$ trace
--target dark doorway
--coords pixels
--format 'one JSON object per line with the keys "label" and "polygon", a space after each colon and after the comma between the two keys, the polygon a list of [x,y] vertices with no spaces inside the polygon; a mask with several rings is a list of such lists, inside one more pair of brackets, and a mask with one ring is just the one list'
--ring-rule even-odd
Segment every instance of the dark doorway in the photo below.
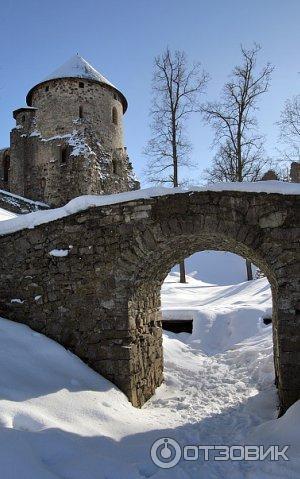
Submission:
{"label": "dark doorway", "polygon": [[6,155],[3,160],[3,179],[4,183],[8,183],[9,181],[10,162],[10,156]]}
{"label": "dark doorway", "polygon": [[162,320],[162,327],[164,330],[176,333],[186,332],[187,333],[192,333],[193,327],[193,320]]}

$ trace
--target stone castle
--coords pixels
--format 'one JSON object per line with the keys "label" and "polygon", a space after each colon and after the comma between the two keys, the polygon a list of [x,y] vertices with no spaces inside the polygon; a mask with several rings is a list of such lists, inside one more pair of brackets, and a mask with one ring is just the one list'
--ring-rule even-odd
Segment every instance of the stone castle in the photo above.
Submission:
{"label": "stone castle", "polygon": [[[281,413],[300,398],[300,301],[299,264],[300,197],[296,185],[287,184],[284,193],[271,188],[245,191],[226,190],[175,191],[150,195],[126,195],[115,204],[100,204],[93,198],[86,207],[67,215],[30,215],[18,224],[19,219],[3,223],[0,238],[0,316],[23,323],[59,342],[120,388],[135,406],[141,406],[148,400],[163,380],[163,361],[160,292],[162,283],[172,267],[197,251],[210,250],[230,251],[249,259],[265,273],[272,287],[273,313],[274,360]],[[0,190],[0,197],[7,197],[10,206],[16,201],[22,213],[41,206],[40,202],[53,206],[59,206],[80,195],[116,193],[138,188],[123,142],[122,117],[128,106],[124,95],[83,59],[77,55],[32,89],[27,94],[27,106],[14,111],[16,124],[11,133],[11,147],[0,152]],[[300,163],[293,163],[290,177],[295,183],[300,180]],[[274,172],[268,171],[268,179],[275,180]]]}
{"label": "stone castle", "polygon": [[61,206],[73,198],[81,195],[117,193],[139,188],[139,184],[134,175],[123,141],[123,116],[127,108],[127,100],[123,94],[79,55],[76,55],[29,91],[26,98],[27,105],[12,112],[17,125],[11,131],[10,148],[0,150],[0,189],[36,201],[43,202],[53,207]]}

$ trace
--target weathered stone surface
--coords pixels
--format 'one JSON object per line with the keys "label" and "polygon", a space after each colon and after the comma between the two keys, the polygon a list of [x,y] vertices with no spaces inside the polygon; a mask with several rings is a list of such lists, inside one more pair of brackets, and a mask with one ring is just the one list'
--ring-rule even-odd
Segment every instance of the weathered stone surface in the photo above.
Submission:
{"label": "weathered stone surface", "polygon": [[87,79],[71,78],[61,78],[43,82],[31,89],[29,97],[30,106],[16,110],[13,114],[17,124],[11,131],[9,148],[0,151],[0,188],[30,199],[44,202],[52,206],[60,206],[78,196],[88,194],[110,194],[139,188],[139,184],[135,179],[123,139],[123,115],[124,97],[118,91],[108,85]]}
{"label": "weathered stone surface", "polygon": [[[300,271],[299,231],[300,223],[299,197],[264,193],[218,192],[195,192],[138,200],[126,203],[92,208],[35,228],[0,237],[1,254],[0,259],[0,314],[13,320],[22,322],[60,342],[117,385],[126,393],[134,405],[141,406],[154,392],[163,379],[163,364],[160,295],[161,285],[170,269],[183,258],[203,249],[227,250],[246,257],[260,267],[270,280],[273,296],[274,354],[276,377],[282,411],[300,397],[300,385],[297,377],[300,373],[300,316],[299,312],[300,292],[299,279]],[[69,249],[68,257],[54,257],[48,253],[54,249]]]}
{"label": "weathered stone surface", "polygon": [[291,181],[296,183],[300,183],[300,163],[298,162],[293,162],[291,165],[290,171],[290,175]]}
{"label": "weathered stone surface", "polygon": [[279,227],[283,225],[286,217],[286,213],[284,212],[274,212],[262,217],[259,222],[261,228],[275,228]]}
{"label": "weathered stone surface", "polygon": [[[9,192],[0,189],[0,208],[2,208],[13,213],[20,214],[27,214],[27,213],[45,209],[47,209],[47,205],[40,203],[36,203],[25,198],[10,194]],[[1,168],[1,151],[0,153],[0,170]],[[0,187],[1,185],[1,178],[0,180]]]}

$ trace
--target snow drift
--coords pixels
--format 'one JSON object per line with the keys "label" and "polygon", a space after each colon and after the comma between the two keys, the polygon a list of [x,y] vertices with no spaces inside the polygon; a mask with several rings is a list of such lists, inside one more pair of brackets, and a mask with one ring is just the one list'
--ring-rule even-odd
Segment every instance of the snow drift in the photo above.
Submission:
{"label": "snow drift", "polygon": [[[181,312],[192,298],[194,303],[188,309],[202,326],[192,334],[164,334],[165,381],[153,397],[141,410],[135,409],[115,386],[91,370],[76,357],[58,344],[23,325],[0,319],[0,454],[1,476],[5,479],[55,479],[59,478],[78,479],[111,479],[162,478],[199,479],[199,474],[208,479],[250,478],[259,479],[277,477],[291,479],[297,477],[300,467],[296,454],[300,436],[298,427],[300,415],[299,404],[294,405],[281,420],[276,420],[276,392],[273,383],[274,377],[272,351],[272,327],[263,325],[260,318],[270,307],[270,293],[266,279],[231,286],[216,287],[191,279],[188,288],[180,293],[171,276],[163,291],[164,308],[181,304]],[[250,437],[253,444],[261,444],[272,438],[276,441],[289,441],[295,448],[288,463],[180,462],[175,469],[161,471],[151,461],[149,455],[151,444],[159,437],[173,437],[181,444],[243,444]],[[209,304],[211,317],[199,322],[197,310],[207,313]],[[214,322],[222,329],[222,342],[214,329]],[[233,318],[234,306],[239,308],[239,317]],[[178,295],[177,304],[172,302]]]}

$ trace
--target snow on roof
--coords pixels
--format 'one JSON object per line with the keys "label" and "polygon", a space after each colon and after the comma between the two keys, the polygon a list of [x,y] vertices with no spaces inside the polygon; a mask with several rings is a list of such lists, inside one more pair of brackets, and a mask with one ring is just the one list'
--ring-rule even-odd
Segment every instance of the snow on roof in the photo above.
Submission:
{"label": "snow on roof", "polygon": [[94,80],[106,84],[115,88],[113,84],[111,83],[101,74],[93,67],[83,58],[77,54],[76,54],[52,73],[48,76],[42,80],[42,82],[55,79],[64,78],[73,78],[71,77],[80,78]]}
{"label": "snow on roof", "polygon": [[190,193],[210,191],[234,191],[264,193],[272,193],[286,195],[300,195],[300,184],[283,182],[274,180],[275,181],[267,181],[235,183],[218,183],[202,187],[195,187],[191,189],[156,187],[109,195],[86,195],[75,198],[64,206],[59,208],[33,212],[6,221],[2,221],[0,225],[0,235],[9,234],[27,228],[31,229],[39,225],[53,221],[87,209],[91,207],[98,207],[144,199],[170,195],[181,193]]}
{"label": "snow on roof", "polygon": [[15,111],[28,110],[35,110],[39,109],[36,107],[28,106],[24,106],[19,108],[13,111],[17,112]]}
{"label": "snow on roof", "polygon": [[2,195],[5,197],[10,197],[19,201],[20,201],[33,205],[40,207],[50,208],[49,207],[46,203],[35,201],[29,199],[12,193],[5,190],[1,190],[0,188],[0,196]]}
{"label": "snow on roof", "polygon": [[125,97],[120,90],[116,87],[83,58],[77,54],[73,56],[66,62],[36,85],[30,89],[27,95],[26,100],[28,105],[31,106],[32,93],[36,86],[47,81],[58,79],[67,78],[78,78],[96,81],[102,84],[108,85],[109,87],[113,88],[120,94],[123,105],[124,113],[127,109],[127,101]]}

